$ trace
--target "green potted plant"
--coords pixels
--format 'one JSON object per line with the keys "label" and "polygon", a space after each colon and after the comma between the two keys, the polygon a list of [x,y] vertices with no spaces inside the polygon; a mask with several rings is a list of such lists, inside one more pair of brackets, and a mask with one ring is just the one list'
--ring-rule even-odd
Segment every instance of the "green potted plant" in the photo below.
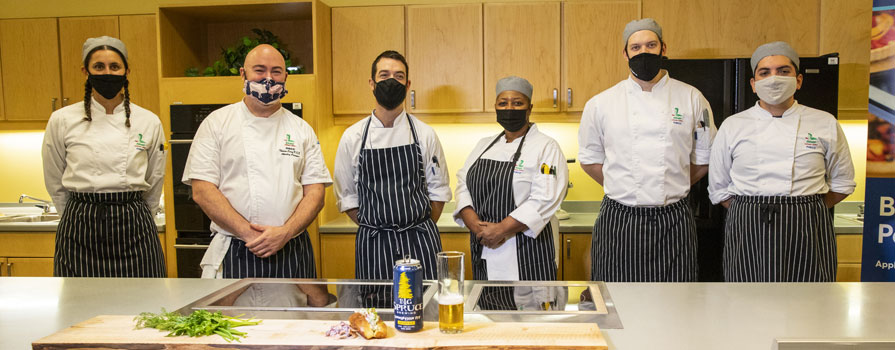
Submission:
{"label": "green potted plant", "polygon": [[210,76],[234,76],[239,75],[239,68],[241,68],[246,56],[252,49],[261,44],[268,44],[279,50],[284,57],[287,70],[289,74],[301,74],[305,71],[302,65],[293,66],[289,50],[280,42],[279,37],[267,30],[255,28],[251,31],[256,35],[255,39],[245,36],[234,46],[226,48],[222,48],[221,54],[221,58],[213,62],[213,64],[200,72],[199,68],[193,67],[186,69],[185,74],[187,77]]}

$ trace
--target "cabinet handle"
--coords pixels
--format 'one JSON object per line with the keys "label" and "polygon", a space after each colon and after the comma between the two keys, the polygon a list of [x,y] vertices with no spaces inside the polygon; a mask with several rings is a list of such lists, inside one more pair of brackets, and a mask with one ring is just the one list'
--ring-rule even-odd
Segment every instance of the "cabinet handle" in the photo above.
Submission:
{"label": "cabinet handle", "polygon": [[569,259],[571,258],[571,249],[570,251],[572,241],[570,240],[572,239],[566,239],[566,258]]}
{"label": "cabinet handle", "polygon": [[557,108],[558,106],[557,102],[558,96],[558,89],[554,88],[556,89],[553,89],[553,108]]}
{"label": "cabinet handle", "polygon": [[567,93],[568,107],[571,108],[572,106],[572,102],[573,100],[572,96],[573,96],[571,87],[567,89]]}
{"label": "cabinet handle", "polygon": [[410,99],[411,105],[411,109],[415,109],[415,90],[411,90]]}
{"label": "cabinet handle", "polygon": [[69,98],[65,97],[62,100],[62,105],[63,107],[67,105],[69,100]]}
{"label": "cabinet handle", "polygon": [[12,275],[12,270],[13,264],[14,263],[11,262],[7,263],[7,276],[11,277]]}
{"label": "cabinet handle", "polygon": [[51,99],[52,105],[52,111],[55,111],[56,109],[56,103],[58,99],[59,98],[53,98]]}
{"label": "cabinet handle", "polygon": [[[2,268],[2,267],[5,263],[4,262],[0,262],[0,268]],[[2,273],[1,271],[0,273]],[[1,274],[0,276],[2,276]]]}

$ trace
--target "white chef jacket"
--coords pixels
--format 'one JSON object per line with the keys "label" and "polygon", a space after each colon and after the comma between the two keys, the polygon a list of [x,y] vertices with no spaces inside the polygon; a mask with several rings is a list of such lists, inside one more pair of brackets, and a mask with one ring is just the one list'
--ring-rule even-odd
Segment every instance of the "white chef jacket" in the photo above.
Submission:
{"label": "white chef jacket", "polygon": [[582,116],[579,132],[579,160],[581,164],[603,164],[604,190],[608,197],[627,206],[662,206],[674,203],[686,196],[690,188],[690,164],[704,165],[709,163],[712,140],[716,131],[709,103],[697,89],[687,84],[671,78],[666,74],[652,88],[650,92],[645,91],[630,77],[595,96],[586,103]]}
{"label": "white chef jacket", "polygon": [[393,127],[387,129],[379,119],[372,115],[357,122],[348,128],[343,134],[339,144],[335,160],[334,173],[335,182],[334,191],[338,208],[342,212],[359,207],[359,203],[357,191],[358,161],[363,133],[368,120],[372,119],[369,126],[365,149],[378,149],[396,147],[413,143],[413,136],[407,118],[412,118],[413,123],[421,149],[429,197],[431,201],[444,202],[450,201],[451,197],[447,166],[441,144],[434,130],[429,126],[404,111],[394,121]]}
{"label": "white chef jacket", "polygon": [[829,191],[850,195],[855,189],[854,170],[846,138],[837,120],[829,113],[802,105],[796,102],[779,118],[775,118],[758,104],[745,111],[731,116],[724,121],[714,142],[709,170],[709,196],[712,203],[718,203],[735,195],[758,196],[795,196],[823,194]]}
{"label": "white chef jacket", "polygon": [[[516,208],[509,215],[527,227],[523,234],[536,239],[546,225],[549,225],[565,196],[569,177],[566,159],[558,143],[552,138],[540,132],[537,125],[532,125],[525,139],[513,177],[513,191]],[[481,154],[494,139],[496,135],[483,138],[478,142],[457,174],[457,186],[456,191],[457,205],[453,215],[454,221],[462,227],[466,227],[459,212],[467,206],[475,209],[467,185],[466,179],[468,170],[478,158],[507,162],[511,161],[523,137],[516,138],[508,144],[504,135],[486,152]],[[483,247],[482,258],[493,262],[487,265],[489,278],[493,280],[518,280],[517,258],[515,235],[495,249]],[[555,166],[555,174],[544,174],[541,169],[544,164],[549,169]],[[558,238],[559,232],[554,230],[554,238]]]}
{"label": "white chef jacket", "polygon": [[[251,223],[273,226],[281,226],[288,220],[303,197],[303,185],[322,183],[328,186],[332,181],[323,159],[318,139],[314,131],[307,122],[283,108],[266,118],[255,117],[243,101],[220,108],[211,113],[201,124],[193,140],[184,170],[183,183],[190,185],[193,179],[206,181],[216,185],[235,210]],[[221,274],[220,266],[229,246],[229,241],[233,233],[226,231],[212,221],[211,228],[215,236],[201,264],[203,268],[203,277],[212,277]]]}
{"label": "white chef jacket", "polygon": [[143,197],[152,214],[156,212],[163,186],[165,168],[164,133],[160,120],[155,114],[131,102],[130,129],[126,125],[125,111],[123,102],[115,107],[112,114],[107,114],[104,107],[91,98],[91,121],[85,121],[84,102],[75,103],[53,112],[48,122],[43,142],[42,156],[45,185],[59,214],[63,213],[70,192],[106,193],[132,191],[144,191]]}

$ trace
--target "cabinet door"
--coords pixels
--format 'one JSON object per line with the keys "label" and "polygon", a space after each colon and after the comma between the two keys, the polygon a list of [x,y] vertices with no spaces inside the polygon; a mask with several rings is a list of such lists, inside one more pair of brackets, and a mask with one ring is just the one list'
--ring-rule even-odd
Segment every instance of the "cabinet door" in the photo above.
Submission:
{"label": "cabinet door", "polygon": [[322,276],[319,278],[330,278],[351,279],[355,278],[355,234],[344,234],[322,233],[320,238],[321,246],[321,260],[322,264],[321,268]]}
{"label": "cabinet door", "polygon": [[568,111],[581,111],[588,100],[598,93],[625,79],[629,72],[623,51],[622,34],[625,25],[632,20],[639,18],[639,1],[609,1],[605,2],[564,2],[562,73],[564,85],[562,95],[564,108]]}
{"label": "cabinet door", "polygon": [[484,5],[484,105],[486,110],[494,111],[495,89],[497,81],[502,78],[514,75],[527,79],[533,86],[533,101],[534,111],[543,112],[555,112],[560,110],[559,96],[560,82],[560,2],[549,3],[493,3]]}
{"label": "cabinet door", "polygon": [[[4,114],[5,109],[3,101],[3,97],[2,72],[2,64],[0,64],[0,120],[5,120],[5,112]],[[3,48],[1,46],[0,48],[0,54],[2,54],[2,52]]]}
{"label": "cabinet door", "polygon": [[10,276],[19,277],[53,277],[53,258],[8,258],[6,269]]}
{"label": "cabinet door", "polygon": [[[81,58],[83,45],[87,38],[105,36],[119,37],[118,22],[118,16],[102,16],[98,17],[71,17],[59,19],[59,43],[62,83],[62,100],[61,106],[83,101],[85,93],[84,88],[86,77],[81,69],[84,65]],[[146,36],[142,41],[151,41]],[[124,43],[129,48],[129,42]]]}
{"label": "cabinet door", "polygon": [[590,279],[590,259],[589,255],[591,240],[591,234],[587,233],[566,233],[561,235],[562,239],[562,280],[571,281],[586,281]]}
{"label": "cabinet door", "polygon": [[131,102],[149,110],[158,115],[160,114],[159,101],[159,84],[157,43],[156,36],[156,15],[132,15],[118,17],[120,38],[128,48],[128,61],[130,72],[128,79],[130,98]]}
{"label": "cabinet door", "polygon": [[393,50],[406,54],[404,46],[405,31],[404,6],[375,6],[371,7],[344,7],[332,9],[332,18],[333,114],[368,114],[376,106],[369,82],[372,62],[382,51]]}
{"label": "cabinet door", "polygon": [[483,90],[482,4],[460,4],[458,5],[407,6],[407,56],[409,67],[408,77],[411,83],[409,99],[405,104],[411,112],[427,113],[448,112],[482,112]]}
{"label": "cabinet door", "polygon": [[469,232],[463,233],[441,233],[442,245],[443,251],[459,251],[464,253],[464,273],[467,280],[473,280],[471,257]]}
{"label": "cabinet door", "polygon": [[0,64],[3,72],[2,80],[6,120],[24,121],[47,120],[54,109],[60,107],[60,96],[61,92],[57,22],[56,18],[41,18],[39,19],[12,19],[0,20]]}

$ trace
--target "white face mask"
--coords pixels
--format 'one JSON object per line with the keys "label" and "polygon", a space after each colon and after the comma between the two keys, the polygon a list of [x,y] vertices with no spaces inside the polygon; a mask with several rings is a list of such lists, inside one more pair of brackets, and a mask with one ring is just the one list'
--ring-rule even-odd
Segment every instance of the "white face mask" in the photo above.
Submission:
{"label": "white face mask", "polygon": [[774,75],[755,82],[755,90],[760,99],[766,103],[772,105],[778,105],[784,102],[792,96],[793,96],[796,90],[797,81],[796,77],[782,76]]}

